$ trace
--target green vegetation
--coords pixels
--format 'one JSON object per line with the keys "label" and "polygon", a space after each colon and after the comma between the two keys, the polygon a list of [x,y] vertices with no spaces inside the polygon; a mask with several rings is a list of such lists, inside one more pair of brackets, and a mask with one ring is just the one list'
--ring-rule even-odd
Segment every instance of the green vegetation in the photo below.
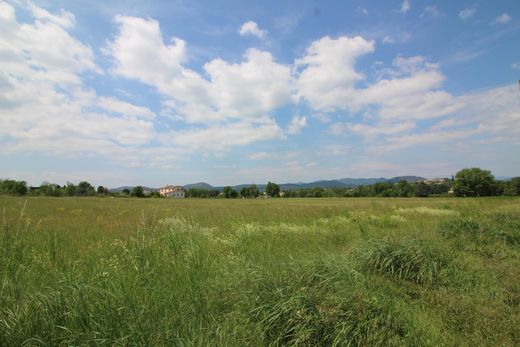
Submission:
{"label": "green vegetation", "polygon": [[26,194],[28,190],[27,183],[24,181],[16,181],[14,180],[7,179],[3,180],[0,180],[0,194],[22,195]]}
{"label": "green vegetation", "polygon": [[0,227],[0,345],[190,345],[253,346],[274,345],[333,346],[356,345],[403,346],[520,345],[520,200],[515,197],[476,198],[394,199],[369,198],[347,199],[189,199],[85,198],[19,197],[1,196],[0,205],[5,211]]}
{"label": "green vegetation", "polygon": [[141,198],[145,196],[143,187],[141,186],[135,186],[132,191],[131,196]]}
{"label": "green vegetation", "polygon": [[[221,198],[232,199],[236,198],[279,197],[289,198],[320,197],[413,197],[446,196],[452,195],[465,197],[470,196],[520,196],[520,177],[515,177],[506,181],[497,181],[489,171],[478,168],[467,168],[458,172],[455,178],[449,178],[431,180],[409,181],[402,179],[398,181],[380,182],[370,185],[362,185],[354,187],[332,188],[315,187],[311,188],[281,190],[279,184],[268,182],[263,193],[256,184],[248,186],[225,187],[221,190],[215,189],[200,188],[200,184],[194,187],[187,188],[186,197],[191,198]],[[162,198],[158,191],[140,186],[133,187],[131,192],[127,187],[120,192],[111,193],[107,187],[98,186],[97,191],[90,183],[83,181],[76,185],[69,183],[62,187],[57,184],[45,182],[38,187],[32,187],[28,188],[26,182],[7,179],[0,181],[0,194],[40,196],[94,196],[135,197],[143,198],[147,197]],[[415,176],[404,176],[396,178],[419,179]]]}
{"label": "green vegetation", "polygon": [[239,193],[240,197],[245,198],[255,198],[259,196],[260,194],[260,192],[257,186],[258,185],[250,185],[252,186],[242,188]]}
{"label": "green vegetation", "polygon": [[268,182],[265,190],[267,196],[272,197],[279,197],[280,195],[280,188],[277,184],[270,182]]}
{"label": "green vegetation", "polygon": [[457,196],[488,196],[496,194],[496,184],[494,176],[487,170],[483,170],[479,168],[468,168],[460,171],[456,174],[456,178],[454,184],[454,191]]}

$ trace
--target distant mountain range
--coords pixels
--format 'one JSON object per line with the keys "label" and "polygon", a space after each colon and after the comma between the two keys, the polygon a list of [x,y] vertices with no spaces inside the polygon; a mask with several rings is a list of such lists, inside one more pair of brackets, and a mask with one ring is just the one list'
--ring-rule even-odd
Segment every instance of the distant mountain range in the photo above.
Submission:
{"label": "distant mountain range", "polygon": [[[402,180],[412,183],[425,179],[425,178],[417,176],[397,176],[399,177],[387,178],[345,178],[334,180],[322,180],[306,183],[302,182],[294,183],[287,183],[279,184],[281,190],[287,190],[308,189],[320,187],[321,188],[349,188],[364,185],[370,185],[382,182],[396,183]],[[193,188],[197,189],[214,190],[222,191],[224,187],[222,186],[213,186],[204,182],[199,182],[197,183],[189,184],[182,186],[187,190]],[[131,191],[134,187],[127,186],[110,189],[110,192],[120,192],[126,189]],[[251,186],[253,184],[241,184],[230,187],[239,192],[242,188]],[[260,191],[264,191],[267,184],[256,184]],[[144,190],[153,191],[157,191],[158,188],[143,187]]]}

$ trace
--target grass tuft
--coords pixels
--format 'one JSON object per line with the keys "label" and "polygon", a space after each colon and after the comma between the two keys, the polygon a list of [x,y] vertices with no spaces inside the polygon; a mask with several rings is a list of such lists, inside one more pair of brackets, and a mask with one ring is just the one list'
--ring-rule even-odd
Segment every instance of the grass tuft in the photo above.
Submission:
{"label": "grass tuft", "polygon": [[384,239],[370,241],[365,245],[357,249],[355,253],[355,258],[362,269],[379,273],[398,279],[424,284],[433,284],[437,282],[441,273],[447,262],[446,257],[440,251],[425,243],[418,240],[396,241]]}

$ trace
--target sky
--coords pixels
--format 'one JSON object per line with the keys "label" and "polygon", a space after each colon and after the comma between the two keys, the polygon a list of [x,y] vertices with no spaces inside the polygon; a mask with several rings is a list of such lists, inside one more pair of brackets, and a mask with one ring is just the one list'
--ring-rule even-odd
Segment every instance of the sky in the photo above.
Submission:
{"label": "sky", "polygon": [[412,174],[427,177],[448,177],[465,167],[481,167],[498,176],[520,176],[520,0],[428,1],[226,1],[5,1],[0,0],[0,178],[24,179],[31,185],[85,181],[104,186],[185,184],[204,181],[214,185],[275,182],[280,183],[351,177],[389,177]]}

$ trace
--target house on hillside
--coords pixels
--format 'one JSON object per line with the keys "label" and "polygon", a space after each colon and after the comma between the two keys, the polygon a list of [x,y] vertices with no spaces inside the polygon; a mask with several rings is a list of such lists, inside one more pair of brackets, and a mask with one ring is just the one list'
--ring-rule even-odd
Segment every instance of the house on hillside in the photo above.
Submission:
{"label": "house on hillside", "polygon": [[159,191],[160,195],[169,198],[185,198],[185,191],[183,187],[179,186],[168,185],[159,189]]}

